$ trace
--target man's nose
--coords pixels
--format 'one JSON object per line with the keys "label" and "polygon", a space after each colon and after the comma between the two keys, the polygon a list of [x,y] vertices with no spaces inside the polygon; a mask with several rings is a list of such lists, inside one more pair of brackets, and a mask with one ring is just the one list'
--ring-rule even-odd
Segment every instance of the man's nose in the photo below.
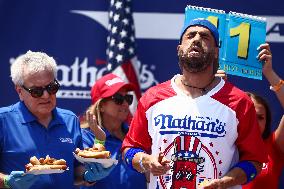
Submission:
{"label": "man's nose", "polygon": [[198,33],[196,33],[193,39],[199,41],[201,40],[201,35]]}
{"label": "man's nose", "polygon": [[50,95],[46,89],[43,91],[43,93],[42,97],[45,98],[49,98]]}
{"label": "man's nose", "polygon": [[198,33],[194,36],[193,40],[193,44],[197,45],[201,45],[201,37]]}

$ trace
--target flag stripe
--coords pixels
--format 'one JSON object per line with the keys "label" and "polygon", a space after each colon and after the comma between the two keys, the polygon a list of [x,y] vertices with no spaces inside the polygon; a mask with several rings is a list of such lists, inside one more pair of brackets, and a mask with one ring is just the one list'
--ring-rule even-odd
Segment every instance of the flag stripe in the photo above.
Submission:
{"label": "flag stripe", "polygon": [[127,83],[132,83],[135,87],[133,104],[130,106],[130,110],[132,115],[136,109],[137,104],[138,100],[141,96],[140,86],[139,81],[139,69],[138,64],[139,62],[137,58],[136,51],[135,35],[134,24],[132,13],[132,4],[131,0],[111,0],[110,4],[109,13],[109,24],[108,28],[109,30],[107,54],[107,67],[109,71],[115,74],[123,79]]}
{"label": "flag stripe", "polygon": [[139,82],[135,72],[135,69],[134,69],[131,61],[126,61],[123,65],[122,63],[122,68],[129,82],[135,85],[135,94],[138,99],[141,97],[140,87],[139,86]]}

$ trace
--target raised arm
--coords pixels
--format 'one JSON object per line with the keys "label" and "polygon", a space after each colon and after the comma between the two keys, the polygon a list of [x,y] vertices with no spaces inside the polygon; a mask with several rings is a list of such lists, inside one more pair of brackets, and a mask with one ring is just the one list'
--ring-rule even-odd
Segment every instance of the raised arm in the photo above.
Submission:
{"label": "raised arm", "polygon": [[[274,87],[274,91],[283,109],[284,107],[284,84],[279,84],[282,80],[273,69],[272,62],[272,55],[269,44],[267,43],[260,45],[259,48],[260,52],[258,56],[259,60],[263,61],[264,62],[263,69],[263,74],[270,84],[272,86],[277,86],[279,87]],[[283,153],[284,153],[284,114],[275,132],[275,138],[276,142]]]}
{"label": "raised arm", "polygon": [[[281,79],[276,73],[273,69],[272,64],[272,55],[269,44],[267,43],[260,45],[259,48],[260,52],[258,56],[259,60],[263,61],[264,62],[262,72],[263,70],[263,74],[270,84],[272,86],[277,86]],[[283,109],[284,107],[284,84],[278,89],[280,90],[275,91],[275,93],[279,101],[282,106]]]}

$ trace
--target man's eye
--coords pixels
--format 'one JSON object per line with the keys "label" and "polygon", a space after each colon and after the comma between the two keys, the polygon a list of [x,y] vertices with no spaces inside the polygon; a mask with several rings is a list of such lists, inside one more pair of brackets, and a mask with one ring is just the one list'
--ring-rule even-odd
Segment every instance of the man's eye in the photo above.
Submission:
{"label": "man's eye", "polygon": [[188,37],[190,38],[192,38],[196,35],[194,34],[189,34]]}

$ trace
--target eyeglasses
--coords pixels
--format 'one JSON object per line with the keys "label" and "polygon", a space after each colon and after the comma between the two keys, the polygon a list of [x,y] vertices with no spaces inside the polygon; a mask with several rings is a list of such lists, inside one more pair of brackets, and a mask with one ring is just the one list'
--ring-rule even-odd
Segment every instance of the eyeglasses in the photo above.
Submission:
{"label": "eyeglasses", "polygon": [[114,102],[118,105],[122,105],[125,99],[125,101],[129,104],[127,105],[131,105],[133,101],[133,95],[127,94],[124,96],[118,93],[115,94],[111,97]]}
{"label": "eyeglasses", "polygon": [[46,86],[44,87],[36,87],[28,88],[23,85],[22,86],[23,90],[24,89],[31,94],[32,97],[36,98],[40,98],[43,94],[45,90],[51,95],[56,94],[60,86],[60,85],[56,79],[55,80]]}

